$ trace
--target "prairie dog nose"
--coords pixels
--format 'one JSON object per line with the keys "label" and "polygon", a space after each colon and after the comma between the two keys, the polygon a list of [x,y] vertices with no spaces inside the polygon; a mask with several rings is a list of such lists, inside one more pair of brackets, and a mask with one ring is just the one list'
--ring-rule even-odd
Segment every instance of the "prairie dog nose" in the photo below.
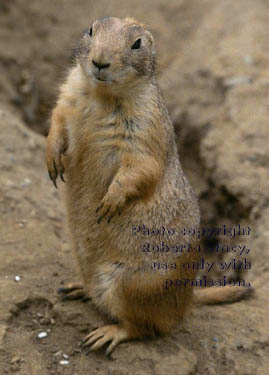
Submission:
{"label": "prairie dog nose", "polygon": [[110,65],[110,63],[103,64],[95,61],[93,58],[92,61],[93,65],[99,69],[99,70],[108,68]]}

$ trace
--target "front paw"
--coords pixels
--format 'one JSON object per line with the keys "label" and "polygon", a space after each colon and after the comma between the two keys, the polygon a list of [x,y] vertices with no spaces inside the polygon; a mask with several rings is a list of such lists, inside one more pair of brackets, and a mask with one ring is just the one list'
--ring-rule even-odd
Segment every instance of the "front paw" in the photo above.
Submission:
{"label": "front paw", "polygon": [[49,176],[53,183],[57,189],[57,185],[56,181],[58,176],[59,175],[62,181],[65,182],[63,175],[64,173],[64,167],[61,160],[61,154],[63,154],[63,150],[62,152],[58,147],[52,147],[48,144],[47,151],[47,165]]}
{"label": "front paw", "polygon": [[117,214],[120,215],[123,207],[125,203],[125,198],[120,196],[120,194],[116,195],[117,194],[109,194],[109,192],[108,192],[103,199],[100,205],[97,207],[96,212],[99,216],[97,221],[98,223],[99,224],[103,218],[107,218],[107,222],[110,223],[111,219]]}

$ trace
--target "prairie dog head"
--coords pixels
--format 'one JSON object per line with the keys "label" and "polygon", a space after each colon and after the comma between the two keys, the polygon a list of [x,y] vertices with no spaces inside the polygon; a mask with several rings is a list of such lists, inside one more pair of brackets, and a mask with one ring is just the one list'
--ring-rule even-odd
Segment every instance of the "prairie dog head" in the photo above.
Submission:
{"label": "prairie dog head", "polygon": [[90,82],[96,86],[105,87],[109,87],[125,86],[146,79],[154,74],[155,68],[155,50],[153,36],[142,25],[135,20],[128,18],[122,19],[111,17],[107,17],[95,21],[84,35],[77,45],[76,54],[77,60]]}

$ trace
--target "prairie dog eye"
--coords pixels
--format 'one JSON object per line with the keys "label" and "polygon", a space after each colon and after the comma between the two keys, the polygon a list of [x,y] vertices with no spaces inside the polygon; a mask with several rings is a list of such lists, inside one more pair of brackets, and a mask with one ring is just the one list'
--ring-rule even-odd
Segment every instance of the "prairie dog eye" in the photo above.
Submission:
{"label": "prairie dog eye", "polygon": [[139,49],[141,44],[141,38],[137,39],[133,45],[132,45],[131,49]]}
{"label": "prairie dog eye", "polygon": [[91,27],[89,31],[87,33],[91,38],[93,34],[93,28]]}

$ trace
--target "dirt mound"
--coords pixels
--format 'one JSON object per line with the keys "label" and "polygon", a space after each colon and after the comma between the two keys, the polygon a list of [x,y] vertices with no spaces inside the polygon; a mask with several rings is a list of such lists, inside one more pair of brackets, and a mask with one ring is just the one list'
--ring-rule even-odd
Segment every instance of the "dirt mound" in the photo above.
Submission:
{"label": "dirt mound", "polygon": [[[63,2],[12,0],[0,3],[0,99],[1,103],[0,118],[0,204],[0,374],[39,374],[161,374],[211,374],[260,375],[268,373],[269,318],[265,308],[268,291],[269,257],[267,250],[269,210],[268,181],[269,130],[268,126],[269,62],[268,42],[269,4],[267,0],[248,0],[217,2],[213,0],[174,0],[137,3],[126,1],[96,2],[83,0]],[[113,361],[105,358],[102,352],[85,355],[77,344],[89,330],[104,322],[90,303],[70,302],[64,304],[59,301],[55,292],[60,285],[76,278],[76,271],[64,225],[64,212],[59,192],[54,189],[47,176],[45,162],[45,138],[32,130],[46,135],[48,124],[48,117],[57,92],[57,84],[64,76],[67,64],[71,63],[72,47],[91,21],[105,15],[134,16],[149,26],[158,42],[160,81],[176,130],[180,155],[185,170],[200,199],[203,227],[240,226],[251,228],[251,236],[224,239],[214,235],[202,241],[206,249],[222,245],[246,247],[241,254],[229,252],[207,252],[206,259],[229,264],[244,258],[251,264],[251,269],[234,268],[214,270],[214,275],[220,277],[224,275],[230,280],[244,279],[256,286],[256,294],[252,299],[229,305],[194,308],[183,325],[179,326],[171,336],[122,344],[114,351]]]}

